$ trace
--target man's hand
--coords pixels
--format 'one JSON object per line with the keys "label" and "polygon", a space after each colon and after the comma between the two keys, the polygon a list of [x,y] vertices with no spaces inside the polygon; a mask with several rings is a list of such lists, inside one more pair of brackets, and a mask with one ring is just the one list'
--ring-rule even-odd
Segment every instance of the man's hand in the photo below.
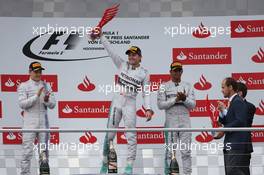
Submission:
{"label": "man's hand", "polygon": [[214,139],[220,139],[226,134],[222,131],[218,132],[216,132],[215,136],[214,134]]}
{"label": "man's hand", "polygon": [[183,101],[184,102],[186,100],[187,96],[185,90],[183,91],[185,92],[178,92],[176,96],[176,102]]}
{"label": "man's hand", "polygon": [[150,121],[151,120],[154,113],[151,109],[147,109],[149,110],[146,110],[145,115],[147,119],[146,122]]}
{"label": "man's hand", "polygon": [[221,101],[217,101],[218,106],[217,107],[218,110],[222,112],[223,112],[226,107],[224,103]]}
{"label": "man's hand", "polygon": [[39,98],[44,89],[44,87],[40,88],[37,94],[37,95]]}
{"label": "man's hand", "polygon": [[44,98],[44,102],[48,102],[49,101],[50,93],[49,93],[45,95]]}
{"label": "man's hand", "polygon": [[102,33],[100,28],[96,28],[93,30],[92,31],[90,35],[91,40],[93,41],[101,37]]}

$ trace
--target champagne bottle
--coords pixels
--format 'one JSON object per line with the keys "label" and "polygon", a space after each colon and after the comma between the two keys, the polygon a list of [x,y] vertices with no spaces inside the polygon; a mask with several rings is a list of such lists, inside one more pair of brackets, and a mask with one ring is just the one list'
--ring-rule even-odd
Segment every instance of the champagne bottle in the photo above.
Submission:
{"label": "champagne bottle", "polygon": [[179,166],[177,161],[176,156],[174,151],[172,151],[172,157],[170,165],[170,175],[179,175]]}
{"label": "champagne bottle", "polygon": [[50,170],[48,162],[46,155],[46,153],[47,152],[43,151],[40,156],[40,175],[50,175]]}
{"label": "champagne bottle", "polygon": [[113,141],[110,141],[110,147],[108,157],[108,173],[116,173],[118,172],[117,167],[117,156],[116,152],[114,148]]}

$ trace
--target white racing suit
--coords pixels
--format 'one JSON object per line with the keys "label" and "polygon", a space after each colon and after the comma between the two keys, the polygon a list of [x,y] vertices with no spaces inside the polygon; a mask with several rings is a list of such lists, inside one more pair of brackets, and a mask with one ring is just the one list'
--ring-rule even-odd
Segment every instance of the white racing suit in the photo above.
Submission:
{"label": "white racing suit", "polygon": [[[107,126],[107,128],[118,128],[121,120],[123,118],[125,128],[136,128],[136,97],[140,88],[142,89],[142,95],[144,99],[144,105],[146,109],[151,109],[150,104],[149,76],[147,70],[140,66],[133,70],[131,65],[125,61],[113,52],[109,42],[104,36],[101,36],[101,41],[104,47],[108,53],[115,65],[118,69],[118,79],[115,85],[116,89],[122,89],[119,91],[114,93],[114,96],[111,104]],[[137,146],[137,140],[135,132],[127,132],[125,134],[128,144],[128,152],[127,163],[133,164],[135,160],[136,156]],[[107,163],[107,157],[109,150],[109,141],[114,139],[116,133],[114,132],[112,133],[107,133],[105,137],[104,144],[103,154],[104,158],[104,163]]]}
{"label": "white racing suit", "polygon": [[[196,103],[193,89],[189,83],[181,81],[178,85],[171,81],[169,81],[163,84],[162,84],[158,93],[157,100],[158,108],[162,110],[164,109],[166,117],[165,122],[165,128],[190,128],[191,126],[190,120],[189,111],[195,107]],[[183,174],[191,174],[192,171],[191,166],[192,166],[191,161],[191,150],[187,148],[188,149],[181,149],[180,144],[177,148],[177,142],[181,144],[187,145],[191,146],[191,132],[165,132],[165,137],[166,145],[171,149],[173,144],[175,149],[180,149],[183,166]],[[166,148],[165,159],[165,174],[167,174],[169,169],[169,165],[171,160],[171,150]],[[185,92],[187,96],[185,102],[180,102],[182,101],[176,103],[176,94],[179,92]]]}
{"label": "white racing suit", "polygon": [[[47,108],[53,109],[56,104],[55,98],[51,90],[50,85],[42,81],[36,82],[30,79],[26,82],[22,83],[21,84],[18,89],[19,101],[19,106],[23,109],[24,113],[23,118],[24,122],[23,127],[25,129],[49,129],[48,123]],[[23,133],[23,151],[21,165],[21,175],[31,175],[30,171],[31,159],[33,155],[33,147],[36,136],[37,137],[39,144],[46,144],[46,151],[44,146],[43,148],[38,147],[40,164],[42,159],[41,154],[45,153],[48,158],[47,142],[48,144],[48,133],[39,133],[33,132],[31,133]],[[49,102],[44,102],[44,98],[45,94],[50,92]],[[42,94],[38,98],[37,93],[43,86],[44,88]]]}

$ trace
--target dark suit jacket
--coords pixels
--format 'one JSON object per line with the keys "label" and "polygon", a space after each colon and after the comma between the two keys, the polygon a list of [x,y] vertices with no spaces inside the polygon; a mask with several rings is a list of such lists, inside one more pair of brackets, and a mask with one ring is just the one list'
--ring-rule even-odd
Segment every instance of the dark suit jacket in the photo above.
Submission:
{"label": "dark suit jacket", "polygon": [[[253,107],[251,103],[245,101],[240,97],[237,94],[232,100],[229,107],[228,111],[226,115],[223,119],[219,117],[219,121],[225,126],[223,127],[251,127],[255,111]],[[251,132],[243,132],[235,131],[233,132],[225,132],[224,147],[225,150],[240,150],[241,152],[248,153],[253,152],[251,138]]]}

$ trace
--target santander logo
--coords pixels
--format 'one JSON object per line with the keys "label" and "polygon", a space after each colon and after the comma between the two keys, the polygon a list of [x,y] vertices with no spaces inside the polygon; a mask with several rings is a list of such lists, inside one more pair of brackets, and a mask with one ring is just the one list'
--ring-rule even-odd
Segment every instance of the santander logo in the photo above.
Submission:
{"label": "santander logo", "polygon": [[[21,83],[29,80],[29,75],[16,75],[6,74],[2,74],[1,77],[1,90],[4,92],[16,92],[17,90],[17,88]],[[58,84],[57,75],[42,75],[42,80],[47,83],[49,83],[54,93],[58,91]]]}
{"label": "santander logo", "polygon": [[264,72],[256,72],[252,73],[232,73],[232,77],[236,80],[243,83],[247,85],[248,89],[260,90],[264,89]]}
{"label": "santander logo", "polygon": [[88,144],[89,143],[94,144],[97,140],[97,138],[90,132],[85,132],[84,135],[79,138],[79,140],[81,143]]}
{"label": "santander logo", "polygon": [[242,21],[231,21],[231,38],[252,37],[263,37],[264,35],[264,20],[244,20]]}
{"label": "santander logo", "polygon": [[264,50],[260,47],[257,53],[258,54],[253,55],[251,59],[252,59],[253,62],[260,63],[264,63]]}
{"label": "santander logo", "polygon": [[8,87],[14,87],[15,85],[15,84],[11,79],[10,77],[5,83],[5,86]]}
{"label": "santander logo", "polygon": [[200,79],[198,80],[200,81],[194,84],[194,88],[198,90],[207,90],[211,88],[212,86],[213,85],[209,82],[207,80],[204,75],[201,75]]}
{"label": "santander logo", "polygon": [[[164,143],[164,136],[163,132],[137,132],[137,143],[140,144],[160,144]],[[117,132],[117,144],[127,144],[127,140],[124,132]],[[150,127],[136,127],[139,128],[152,128]],[[162,128],[160,127],[154,127],[157,128]]]}
{"label": "santander logo", "polygon": [[[251,132],[252,143],[253,142],[264,142],[264,131],[255,131]],[[257,127],[264,128],[264,125],[254,125],[251,127]]]}
{"label": "santander logo", "polygon": [[237,33],[241,33],[245,32],[245,30],[241,24],[240,23],[237,27],[236,29],[235,27],[235,32]]}
{"label": "santander logo", "polygon": [[264,115],[264,102],[262,99],[260,103],[259,102],[259,107],[257,107],[256,114],[259,115]]}
{"label": "santander logo", "polygon": [[181,60],[186,60],[187,58],[187,57],[182,50],[179,54],[179,56],[178,54],[176,58],[178,58],[176,59],[183,61]]}
{"label": "santander logo", "polygon": [[205,27],[202,22],[201,22],[198,28],[194,31],[192,35],[197,38],[206,38],[210,36],[211,34],[209,30],[207,30],[209,29]]}
{"label": "santander logo", "polygon": [[197,135],[195,139],[196,139],[196,141],[203,143],[207,143],[212,141],[214,139],[212,135],[210,135],[207,131],[203,131],[203,132],[200,133],[202,134]]}
{"label": "santander logo", "polygon": [[63,113],[68,114],[73,112],[73,111],[69,106],[67,103],[66,105],[62,110]]}
{"label": "santander logo", "polygon": [[110,106],[111,102],[109,101],[60,101],[59,100],[58,105],[59,118],[107,118],[108,116]]}
{"label": "santander logo", "polygon": [[[3,132],[3,144],[22,144],[22,133],[20,132]],[[20,129],[22,128],[16,127],[3,127],[3,129]]]}
{"label": "santander logo", "polygon": [[95,89],[95,85],[92,83],[90,81],[86,75],[83,81],[83,83],[81,83],[78,85],[78,89],[82,91],[91,91]]}
{"label": "santander logo", "polygon": [[208,47],[206,48],[173,48],[172,53],[173,51],[173,61],[179,61],[183,64],[195,65],[200,64],[230,64],[232,63],[231,58],[232,56],[231,51],[231,47]]}

